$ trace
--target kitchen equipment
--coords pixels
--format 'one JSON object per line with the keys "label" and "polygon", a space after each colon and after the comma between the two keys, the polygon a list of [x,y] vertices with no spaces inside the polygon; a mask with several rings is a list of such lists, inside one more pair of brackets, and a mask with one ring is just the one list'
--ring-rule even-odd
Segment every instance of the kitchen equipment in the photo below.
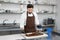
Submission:
{"label": "kitchen equipment", "polygon": [[38,4],[38,0],[35,0],[35,4]]}
{"label": "kitchen equipment", "polygon": [[4,19],[6,20],[3,20],[3,25],[4,25],[8,24],[4,21],[8,21],[8,19]]}
{"label": "kitchen equipment", "polygon": [[43,24],[46,25],[51,24],[55,24],[54,19],[52,18],[47,18],[49,19],[44,19]]}
{"label": "kitchen equipment", "polygon": [[48,23],[46,24],[54,24],[54,19],[50,18],[49,17],[47,21]]}
{"label": "kitchen equipment", "polygon": [[42,10],[41,13],[48,13],[50,12],[46,10]]}
{"label": "kitchen equipment", "polygon": [[6,13],[10,13],[10,10],[5,10]]}
{"label": "kitchen equipment", "polygon": [[38,25],[37,28],[42,28],[42,25]]}
{"label": "kitchen equipment", "polygon": [[26,1],[23,0],[19,0],[18,3],[23,4],[25,4]]}
{"label": "kitchen equipment", "polygon": [[18,3],[18,0],[9,0],[9,2],[14,3]]}
{"label": "kitchen equipment", "polygon": [[16,25],[16,20],[15,21],[14,19],[13,24]]}
{"label": "kitchen equipment", "polygon": [[5,10],[4,9],[0,9],[0,13],[5,12]]}
{"label": "kitchen equipment", "polygon": [[4,2],[9,2],[11,0],[4,0]]}
{"label": "kitchen equipment", "polygon": [[31,4],[31,1],[28,1],[28,4]]}
{"label": "kitchen equipment", "polygon": [[48,11],[44,11],[44,13],[48,13]]}
{"label": "kitchen equipment", "polygon": [[47,28],[47,33],[48,35],[47,39],[50,40],[48,39],[52,40],[52,33],[53,29],[51,28]]}

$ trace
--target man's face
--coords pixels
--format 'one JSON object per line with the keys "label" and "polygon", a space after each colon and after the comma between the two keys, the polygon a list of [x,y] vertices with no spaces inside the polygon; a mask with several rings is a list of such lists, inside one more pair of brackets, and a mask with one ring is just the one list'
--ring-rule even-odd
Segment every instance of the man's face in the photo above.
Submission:
{"label": "man's face", "polygon": [[27,8],[27,12],[32,13],[33,12],[33,8]]}

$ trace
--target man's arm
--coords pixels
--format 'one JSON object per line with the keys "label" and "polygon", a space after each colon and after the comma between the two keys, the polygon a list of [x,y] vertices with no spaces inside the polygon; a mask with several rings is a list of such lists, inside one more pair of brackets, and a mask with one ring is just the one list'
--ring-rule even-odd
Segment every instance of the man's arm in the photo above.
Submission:
{"label": "man's arm", "polygon": [[24,30],[24,25],[25,17],[24,12],[22,15],[21,13],[20,24],[20,29],[23,30]]}
{"label": "man's arm", "polygon": [[35,24],[36,26],[39,25],[39,19],[37,13],[35,13]]}

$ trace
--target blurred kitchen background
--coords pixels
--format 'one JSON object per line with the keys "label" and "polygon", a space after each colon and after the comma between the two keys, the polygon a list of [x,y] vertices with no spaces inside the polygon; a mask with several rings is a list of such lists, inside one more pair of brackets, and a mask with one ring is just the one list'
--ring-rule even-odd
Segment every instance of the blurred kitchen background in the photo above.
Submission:
{"label": "blurred kitchen background", "polygon": [[[10,26],[11,24],[17,24],[18,25],[17,27],[19,27],[20,26],[20,18],[22,13],[24,13],[27,9],[26,9],[26,5],[30,3],[34,5],[34,10],[38,14],[38,17],[39,17],[39,22],[40,22],[40,25],[43,25],[44,26],[44,25],[52,24],[54,26],[55,25],[55,27],[54,27],[56,30],[59,29],[59,26],[58,25],[59,25],[59,13],[57,13],[57,3],[56,0],[32,0],[32,1],[31,0],[0,0],[0,24],[2,26],[2,24],[7,24],[6,26]],[[55,22],[56,22],[56,25],[55,25]],[[16,29],[14,29],[15,31]],[[4,29],[3,31],[5,31]],[[49,20],[50,20],[50,23]],[[55,20],[55,19],[57,19]],[[10,24],[8,25],[8,24]],[[58,9],[59,9],[59,8]],[[58,11],[59,12],[59,11]],[[58,18],[57,18],[58,17]],[[22,21],[23,21],[23,20]],[[58,20],[58,21],[57,21]],[[51,26],[51,25],[50,25]],[[6,28],[6,27],[5,27]],[[8,29],[9,30],[9,29]],[[13,30],[13,29],[12,29]],[[18,29],[17,30],[18,30]],[[2,30],[1,30],[2,31]]]}
{"label": "blurred kitchen background", "polygon": [[[60,29],[60,0],[0,0],[0,33],[1,35],[6,34],[19,33],[20,33],[20,20],[21,14],[23,14],[27,9],[26,10],[26,5],[30,3],[34,5],[34,10],[38,15],[40,24],[42,27],[46,27],[49,26],[50,27],[51,26],[54,30],[54,31],[58,32]],[[22,19],[22,21],[23,21],[23,20]],[[14,32],[13,33],[13,31],[14,31]]]}
{"label": "blurred kitchen background", "polygon": [[[15,19],[16,24],[17,23],[20,23],[20,17],[23,12],[26,11],[26,5],[29,3],[33,4],[35,8],[34,11],[37,12],[38,15],[40,20],[39,20],[41,25],[42,23],[43,25],[43,20],[49,18],[57,19],[56,18],[56,16],[55,15],[59,13],[56,13],[56,0],[31,0],[33,1],[29,0],[0,0],[0,24],[4,22],[3,21],[7,19],[8,21],[5,22],[8,23],[13,23]],[[47,15],[48,15],[48,16],[47,17]]]}

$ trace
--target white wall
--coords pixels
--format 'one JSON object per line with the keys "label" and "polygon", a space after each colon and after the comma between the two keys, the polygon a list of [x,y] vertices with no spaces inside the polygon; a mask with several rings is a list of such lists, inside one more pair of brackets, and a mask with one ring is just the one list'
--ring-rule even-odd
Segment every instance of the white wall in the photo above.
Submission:
{"label": "white wall", "polygon": [[[18,24],[20,22],[20,18],[21,14],[0,14],[0,23],[2,23],[4,19],[8,19],[10,24],[12,22],[13,22],[15,19]],[[15,10],[19,12],[20,12],[20,7],[22,6],[15,4],[2,4],[0,7],[0,9],[4,8],[2,9],[7,9],[14,10],[15,12]],[[51,17],[50,18],[52,17],[53,18],[55,18],[55,14],[38,14],[39,20],[41,25],[43,21],[43,19]],[[52,8],[53,7],[43,6],[35,6],[36,9],[37,9],[37,8],[41,10],[46,10],[44,9],[52,11],[51,7]],[[22,8],[25,10],[27,8]],[[45,0],[45,1],[46,1],[47,0]],[[25,7],[25,6],[24,5],[24,7]],[[35,10],[35,11],[36,11],[36,10]]]}
{"label": "white wall", "polygon": [[60,0],[57,0],[57,11],[56,18],[56,22],[57,30],[60,30]]}

